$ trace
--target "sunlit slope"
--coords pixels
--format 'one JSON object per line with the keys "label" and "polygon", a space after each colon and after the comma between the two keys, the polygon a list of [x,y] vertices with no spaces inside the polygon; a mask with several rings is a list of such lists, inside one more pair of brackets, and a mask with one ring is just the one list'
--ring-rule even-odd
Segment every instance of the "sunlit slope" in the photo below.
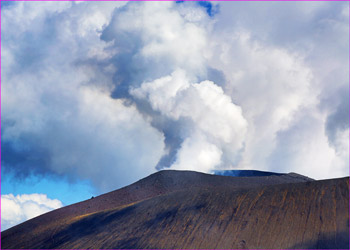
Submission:
{"label": "sunlit slope", "polygon": [[[286,183],[292,180],[297,181],[297,177],[285,177],[285,184],[269,177],[279,178],[280,176],[240,178],[208,175],[193,172],[163,171],[150,176],[130,186],[93,199],[48,213],[10,229],[2,233],[2,248],[203,248],[348,248],[349,226],[349,182],[348,178],[306,182]],[[119,196],[120,202],[106,201]],[[81,212],[86,205],[91,207]],[[149,192],[144,193],[147,188]]]}

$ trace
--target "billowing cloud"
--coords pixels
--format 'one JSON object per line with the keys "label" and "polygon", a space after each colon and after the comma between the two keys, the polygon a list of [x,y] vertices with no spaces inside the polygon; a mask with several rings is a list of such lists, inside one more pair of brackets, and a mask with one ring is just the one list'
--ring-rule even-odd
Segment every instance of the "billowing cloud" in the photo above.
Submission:
{"label": "billowing cloud", "polygon": [[[243,113],[248,122],[248,130],[245,150],[238,168],[248,168],[286,172],[293,171],[319,178],[329,178],[329,176],[342,176],[348,174],[348,153],[344,153],[348,147],[348,101],[349,95],[348,86],[349,50],[348,11],[348,4],[331,5],[330,3],[291,3],[286,4],[276,3],[246,3],[228,4],[223,7],[215,25],[211,42],[212,50],[217,52],[209,60],[210,66],[222,73],[223,87],[226,93],[231,95],[233,101],[242,107]],[[332,141],[336,141],[343,153],[339,153]]]}
{"label": "billowing cloud", "polygon": [[2,231],[11,227],[24,221],[35,217],[39,215],[61,207],[62,207],[62,202],[56,199],[52,199],[48,198],[46,194],[38,194],[24,194],[15,196],[12,194],[1,195],[1,229]]}
{"label": "billowing cloud", "polygon": [[212,59],[211,64],[219,69],[224,73],[226,81],[224,87],[227,93],[231,95],[233,100],[241,106],[244,114],[249,124],[249,129],[244,156],[240,164],[240,168],[269,168],[265,161],[275,148],[275,142],[278,131],[282,130],[289,127],[295,119],[295,113],[303,107],[315,104],[315,92],[312,94],[310,89],[313,77],[309,68],[304,65],[301,59],[285,50],[278,48],[266,46],[259,42],[254,40],[249,32],[245,31],[241,31],[233,34],[223,35],[226,39],[220,40],[214,39],[213,45],[218,53]]}
{"label": "billowing cloud", "polygon": [[57,4],[46,2],[18,2],[2,8],[2,122],[2,165],[5,171],[12,171],[22,179],[31,174],[51,174],[89,180],[102,191],[108,191],[132,182],[162,168],[192,169],[209,172],[215,169],[244,168],[303,173],[315,178],[328,178],[348,174],[348,42],[348,3],[304,2],[277,3],[229,2],[203,5],[192,2],[64,2]]}
{"label": "billowing cloud", "polygon": [[[15,171],[18,176],[49,173],[59,175],[67,175],[91,180],[100,190],[106,191],[125,185],[153,172],[155,166],[163,154],[164,148],[164,135],[151,126],[149,118],[143,116],[134,105],[126,105],[122,99],[116,100],[110,97],[113,87],[113,68],[100,61],[109,56],[103,49],[108,45],[99,38],[101,31],[113,9],[110,3],[93,5],[68,3],[62,7],[45,3],[28,15],[23,15],[23,20],[31,17],[29,25],[23,28],[21,21],[25,24],[29,21],[15,19],[12,12],[33,7],[31,3],[21,3],[17,6],[11,6],[2,14],[5,20],[3,32],[7,34],[2,46],[6,52],[2,57],[2,61],[6,63],[3,70],[2,86],[2,145],[5,153],[2,158],[2,165],[6,171]],[[21,29],[11,29],[16,23]],[[21,36],[29,39],[20,40]],[[13,58],[12,62],[6,58]],[[31,56],[28,52],[35,53]]]}
{"label": "billowing cloud", "polygon": [[[115,11],[110,23],[103,31],[101,39],[108,42],[114,43],[108,48],[112,55],[109,62],[116,68],[116,73],[114,76],[114,83],[116,86],[114,93],[114,97],[126,97],[130,98],[129,93],[130,86],[136,87],[145,81],[151,81],[170,74],[178,68],[186,69],[186,73],[192,78],[204,77],[206,70],[205,57],[208,51],[206,50],[207,40],[207,27],[210,23],[204,9],[192,6],[188,9],[178,8],[176,4],[172,2],[165,2],[160,4],[156,2],[142,3],[141,2],[135,3],[131,2],[126,6]],[[191,8],[192,12],[188,12]]]}

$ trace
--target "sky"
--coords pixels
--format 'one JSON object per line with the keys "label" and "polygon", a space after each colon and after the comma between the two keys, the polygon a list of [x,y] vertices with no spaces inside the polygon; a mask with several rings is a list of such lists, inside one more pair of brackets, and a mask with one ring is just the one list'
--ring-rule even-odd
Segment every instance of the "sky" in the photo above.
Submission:
{"label": "sky", "polygon": [[123,187],[160,170],[167,169],[190,170],[208,173],[231,169],[251,169],[284,173],[295,172],[318,180],[349,176],[349,2],[254,2],[69,2],[23,2],[1,2],[1,231],[45,212]]}

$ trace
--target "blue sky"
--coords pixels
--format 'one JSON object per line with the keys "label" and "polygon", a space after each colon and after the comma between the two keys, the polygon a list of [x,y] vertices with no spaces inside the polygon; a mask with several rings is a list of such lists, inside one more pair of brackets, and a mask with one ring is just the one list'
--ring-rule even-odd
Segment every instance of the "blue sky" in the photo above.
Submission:
{"label": "blue sky", "polygon": [[108,2],[23,2],[2,3],[1,14],[1,78],[1,154],[2,230],[44,212],[123,187],[162,169],[192,170],[209,173],[229,169],[250,169],[279,172],[295,172],[317,179],[335,178],[349,175],[349,2]]}
{"label": "blue sky", "polygon": [[44,193],[48,194],[48,198],[60,200],[64,205],[68,205],[91,198],[91,196],[95,196],[97,192],[93,186],[87,181],[80,181],[76,180],[72,181],[57,177],[33,176],[28,177],[23,180],[19,181],[13,176],[2,173],[1,194],[7,194],[11,193],[15,195],[38,193]]}

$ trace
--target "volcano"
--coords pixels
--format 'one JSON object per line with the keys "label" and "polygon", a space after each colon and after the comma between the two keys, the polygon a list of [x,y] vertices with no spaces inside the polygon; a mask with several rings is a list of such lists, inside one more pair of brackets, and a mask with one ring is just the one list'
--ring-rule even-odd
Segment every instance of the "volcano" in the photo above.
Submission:
{"label": "volcano", "polygon": [[54,248],[65,249],[85,249],[89,248],[100,249],[132,248],[145,249],[155,248],[170,249],[200,249],[289,248],[340,248],[349,249],[349,177],[317,181],[294,173],[286,174],[247,172],[234,173],[230,172],[213,175],[189,171],[164,170],[160,171],[121,189],[84,201],[49,212],[6,230],[1,233],[1,247],[8,249],[50,249]]}

